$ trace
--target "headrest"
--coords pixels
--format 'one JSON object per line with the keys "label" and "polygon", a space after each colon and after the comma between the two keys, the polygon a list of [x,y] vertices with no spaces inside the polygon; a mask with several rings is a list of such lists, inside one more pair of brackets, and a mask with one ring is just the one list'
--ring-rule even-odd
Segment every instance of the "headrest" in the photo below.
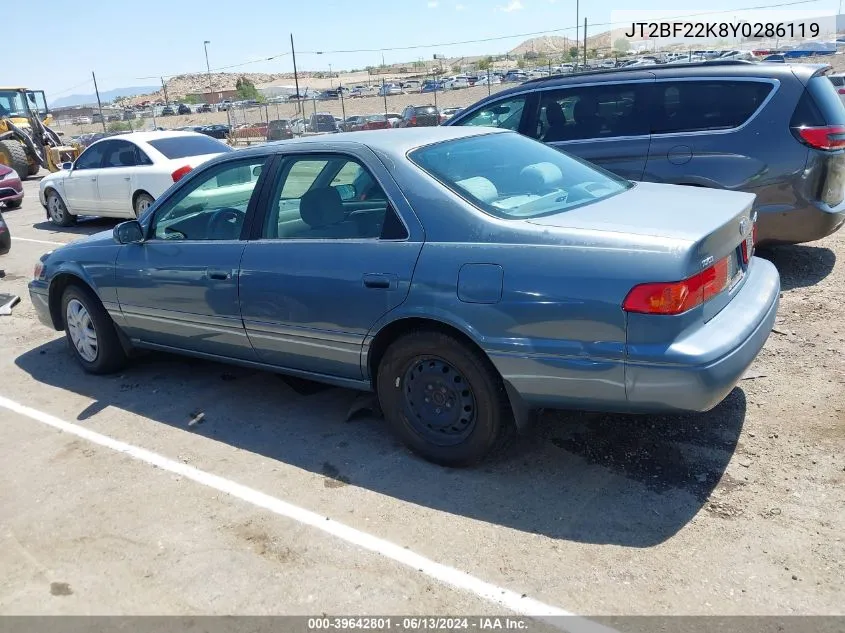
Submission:
{"label": "headrest", "polygon": [[345,214],[339,193],[333,187],[324,187],[308,191],[300,198],[300,215],[302,220],[312,228],[319,228],[336,224],[344,220]]}
{"label": "headrest", "polygon": [[566,124],[566,116],[560,104],[556,101],[550,101],[546,103],[546,120],[551,125],[559,125]]}
{"label": "headrest", "polygon": [[456,184],[473,196],[483,202],[489,203],[498,199],[499,195],[495,186],[488,178],[480,177],[473,177],[456,182]]}
{"label": "headrest", "polygon": [[521,178],[530,186],[538,188],[544,188],[553,186],[557,184],[564,178],[561,170],[557,165],[547,162],[542,162],[529,165],[522,169],[520,173]]}
{"label": "headrest", "polygon": [[118,158],[119,162],[121,166],[131,166],[135,164],[135,153],[133,149],[125,149],[120,151]]}

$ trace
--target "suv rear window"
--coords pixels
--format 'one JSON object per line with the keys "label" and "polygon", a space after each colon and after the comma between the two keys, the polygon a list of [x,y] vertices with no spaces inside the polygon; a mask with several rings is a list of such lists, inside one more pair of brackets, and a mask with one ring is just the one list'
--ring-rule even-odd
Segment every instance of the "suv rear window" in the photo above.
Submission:
{"label": "suv rear window", "polygon": [[419,107],[415,107],[414,110],[417,115],[426,114],[437,114],[437,109],[433,106],[423,106]]}
{"label": "suv rear window", "polygon": [[800,100],[790,123],[791,127],[838,125],[845,125],[845,112],[836,90],[827,76],[816,76],[811,78]]}
{"label": "suv rear window", "polygon": [[772,84],[759,81],[737,81],[704,80],[700,81],[678,81],[660,82],[656,84],[655,114],[652,124],[652,133],[686,132],[708,130],[729,129],[742,125],[756,112],[773,88]]}
{"label": "suv rear window", "polygon": [[172,160],[181,158],[234,151],[231,147],[213,138],[199,134],[156,139],[147,142],[167,158]]}

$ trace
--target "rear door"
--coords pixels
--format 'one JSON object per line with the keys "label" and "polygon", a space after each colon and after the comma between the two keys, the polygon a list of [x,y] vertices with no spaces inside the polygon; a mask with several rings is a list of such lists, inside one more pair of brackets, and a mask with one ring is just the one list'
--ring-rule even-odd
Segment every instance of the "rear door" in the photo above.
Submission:
{"label": "rear door", "polygon": [[134,212],[132,204],[133,182],[137,170],[141,168],[138,164],[139,157],[137,152],[137,148],[133,143],[122,140],[111,140],[105,142],[106,147],[100,172],[98,183],[101,213],[106,213],[110,216],[134,217]]}
{"label": "rear door", "polygon": [[622,177],[632,180],[642,179],[649,153],[650,141],[649,121],[650,97],[649,88],[654,79],[629,82],[571,86],[540,91],[536,117],[528,126],[527,133],[538,140],[598,165]]}
{"label": "rear door", "polygon": [[770,172],[760,157],[775,163],[784,146],[763,149],[773,141],[789,131],[786,124],[768,128],[768,137],[755,135],[753,140],[737,136],[736,132],[756,115],[777,84],[776,80],[759,78],[701,79],[692,78],[655,81],[651,122],[651,141],[644,179],[649,181],[733,188],[744,186],[752,179],[759,181]]}
{"label": "rear door", "polygon": [[296,370],[354,380],[362,380],[361,353],[367,332],[383,315],[405,301],[423,240],[422,229],[395,182],[373,153],[366,148],[351,148],[342,152],[290,153],[281,163],[274,187],[268,187],[264,221],[256,223],[253,239],[247,244],[241,264],[240,290],[241,312],[247,333],[261,362]]}

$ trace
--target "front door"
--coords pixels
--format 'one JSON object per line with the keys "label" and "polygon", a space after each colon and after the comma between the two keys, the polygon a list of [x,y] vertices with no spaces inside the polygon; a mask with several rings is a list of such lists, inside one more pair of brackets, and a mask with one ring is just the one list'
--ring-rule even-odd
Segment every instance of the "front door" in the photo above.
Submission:
{"label": "front door", "polygon": [[261,361],[281,367],[357,380],[362,379],[361,356],[363,342],[369,330],[383,315],[405,301],[423,238],[418,222],[385,168],[369,150],[361,149],[348,152],[289,155],[281,164],[277,184],[269,195],[266,214],[255,240],[247,244],[241,265],[240,294],[244,326]]}
{"label": "front door", "polygon": [[79,156],[70,172],[65,178],[63,182],[65,202],[70,212],[75,215],[94,214],[100,211],[98,183],[104,152],[107,148],[108,140],[104,140],[93,144],[89,147]]}
{"label": "front door", "polygon": [[158,208],[147,231],[148,238],[144,243],[124,245],[119,254],[116,269],[117,295],[129,335],[146,343],[218,356],[249,360],[256,360],[241,322],[238,299],[239,266],[246,242],[242,238],[243,227],[248,224],[255,205],[254,198],[265,156],[221,163],[192,177],[172,196]]}
{"label": "front door", "polygon": [[649,88],[653,80],[618,84],[612,83],[589,86],[575,86],[541,92],[536,127],[532,126],[530,134],[545,143],[588,161],[629,180],[642,180],[649,151],[650,140],[649,119]]}

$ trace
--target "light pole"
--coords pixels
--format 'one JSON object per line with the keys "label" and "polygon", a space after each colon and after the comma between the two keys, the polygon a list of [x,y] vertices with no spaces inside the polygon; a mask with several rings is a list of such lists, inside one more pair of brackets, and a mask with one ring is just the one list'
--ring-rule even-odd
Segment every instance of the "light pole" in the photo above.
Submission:
{"label": "light pole", "polygon": [[333,82],[332,67],[332,63],[328,64],[329,69],[330,83],[330,88],[333,88]]}
{"label": "light pole", "polygon": [[213,97],[212,80],[211,82],[210,65],[209,63],[207,47],[211,42],[205,39],[204,44],[204,48],[207,67],[207,73],[209,88],[209,103]]}

